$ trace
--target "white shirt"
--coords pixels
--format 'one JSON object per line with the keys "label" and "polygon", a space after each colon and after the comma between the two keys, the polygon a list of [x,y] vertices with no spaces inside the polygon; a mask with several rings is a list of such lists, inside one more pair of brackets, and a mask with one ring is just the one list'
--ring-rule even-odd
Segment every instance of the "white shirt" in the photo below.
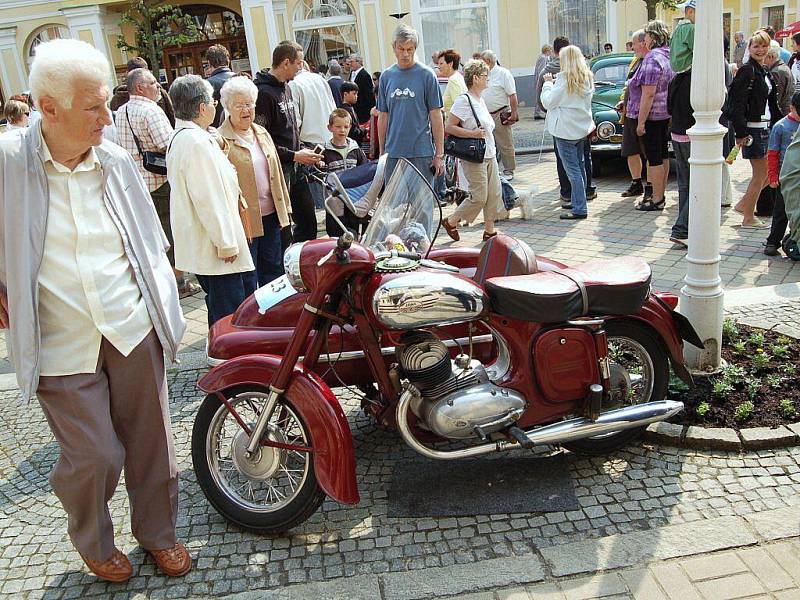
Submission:
{"label": "white shirt", "polygon": [[356,69],[358,70],[351,71],[349,81],[354,82],[355,82],[357,76],[364,67],[363,66]]}
{"label": "white shirt", "polygon": [[131,266],[123,247],[123,238],[104,202],[101,166],[93,148],[73,171],[53,160],[47,146],[43,143],[45,170],[49,188],[49,206],[43,258],[38,278],[41,337],[40,367],[42,376],[53,376],[95,372],[102,338],[106,339],[125,357],[143,340],[153,327]]}
{"label": "white shirt", "polygon": [[331,89],[326,80],[321,75],[302,69],[289,84],[295,106],[301,141],[307,144],[324,144],[332,137],[327,127],[330,114],[336,108]]}
{"label": "white shirt", "polygon": [[487,108],[483,98],[477,99],[472,95],[468,93],[458,96],[451,107],[450,114],[459,118],[461,122],[460,124],[463,128],[473,130],[479,128],[469,104],[470,99],[480,122],[486,133],[485,137],[486,145],[485,162],[495,157],[496,150],[493,133],[495,127],[495,123]]}
{"label": "white shirt", "polygon": [[490,70],[487,90],[486,88],[482,95],[490,114],[510,105],[509,98],[511,95],[516,94],[516,87],[514,78],[509,70],[499,65],[495,65],[495,67]]}

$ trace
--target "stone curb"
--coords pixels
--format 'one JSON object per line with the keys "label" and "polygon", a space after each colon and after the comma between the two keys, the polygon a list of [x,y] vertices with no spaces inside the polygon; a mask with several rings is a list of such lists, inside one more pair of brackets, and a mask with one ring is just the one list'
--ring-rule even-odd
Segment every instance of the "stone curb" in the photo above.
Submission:
{"label": "stone curb", "polygon": [[640,566],[649,562],[682,558],[800,537],[800,505],[764,511],[744,516],[723,516],[699,522],[682,523],[644,531],[637,531],[542,548],[537,553],[485,560],[478,563],[421,569],[406,572],[338,578],[326,581],[291,585],[276,590],[255,590],[224,596],[224,600],[305,600],[311,598],[318,600],[418,600],[425,598],[445,598],[467,593],[490,592],[496,589],[548,581],[561,581],[590,573],[597,573]]}
{"label": "stone curb", "polygon": [[738,432],[730,428],[710,428],[681,425],[663,422],[650,424],[645,432],[644,439],[649,442],[666,445],[696,449],[734,451],[770,449],[800,445],[800,422],[774,428],[760,427],[742,429]]}

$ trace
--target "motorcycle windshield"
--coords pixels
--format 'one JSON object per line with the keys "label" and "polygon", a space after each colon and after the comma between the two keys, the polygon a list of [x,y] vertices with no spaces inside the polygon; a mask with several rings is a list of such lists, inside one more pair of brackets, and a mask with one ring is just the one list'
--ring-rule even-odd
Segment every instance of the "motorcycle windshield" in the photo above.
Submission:
{"label": "motorcycle windshield", "polygon": [[386,186],[376,209],[362,239],[362,243],[377,252],[395,249],[417,252],[425,256],[433,244],[440,220],[440,211],[436,196],[432,188],[416,168],[405,159],[400,159]]}

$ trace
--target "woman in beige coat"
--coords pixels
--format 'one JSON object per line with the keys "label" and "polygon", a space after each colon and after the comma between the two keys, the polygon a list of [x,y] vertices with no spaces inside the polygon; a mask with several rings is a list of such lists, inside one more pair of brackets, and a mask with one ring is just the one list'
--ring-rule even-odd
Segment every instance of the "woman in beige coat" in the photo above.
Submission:
{"label": "woman in beige coat", "polygon": [[281,229],[290,226],[290,200],[277,151],[269,134],[264,128],[253,123],[258,89],[248,77],[232,77],[221,87],[221,102],[228,116],[218,129],[223,150],[236,170],[240,188],[248,206],[244,225],[251,238],[249,247],[255,270],[251,284],[252,289],[265,285],[283,274],[281,236]]}
{"label": "woman in beige coat", "polygon": [[196,274],[198,281],[205,292],[209,327],[225,316],[233,313],[252,290],[246,290],[245,280],[254,269],[238,207],[243,203],[235,170],[207,129],[215,117],[215,105],[212,86],[198,75],[186,75],[176,79],[171,85],[169,93],[175,109],[176,129],[170,141],[167,154],[168,179],[171,187],[170,206],[170,217],[174,240],[175,268]]}

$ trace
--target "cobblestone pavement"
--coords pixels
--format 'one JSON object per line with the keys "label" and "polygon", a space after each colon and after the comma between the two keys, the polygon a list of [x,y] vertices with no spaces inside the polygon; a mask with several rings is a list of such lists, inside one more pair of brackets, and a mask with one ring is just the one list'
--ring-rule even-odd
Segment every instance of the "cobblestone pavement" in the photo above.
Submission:
{"label": "cobblestone pavement", "polygon": [[[310,520],[284,537],[261,537],[240,531],[217,515],[198,488],[190,460],[190,437],[193,417],[202,398],[194,386],[200,370],[171,371],[171,409],[181,475],[178,532],[195,557],[195,569],[182,580],[166,580],[131,538],[125,492],[121,485],[110,506],[120,548],[130,553],[136,575],[125,585],[102,584],[86,573],[66,534],[66,519],[46,479],[58,452],[38,405],[22,403],[14,391],[0,394],[5,409],[0,422],[0,594],[17,598],[136,597],[144,598],[221,596],[248,590],[299,591],[293,597],[352,597],[352,590],[362,588],[357,597],[371,597],[367,590],[380,578],[383,598],[426,598],[494,588],[502,599],[504,586],[633,565],[777,539],[769,532],[785,526],[800,536],[800,453],[795,449],[743,453],[706,452],[646,445],[629,447],[610,456],[590,459],[566,455],[580,510],[539,514],[499,514],[454,518],[405,519],[388,517],[387,494],[394,464],[416,457],[394,433],[375,426],[359,412],[358,403],[346,390],[338,390],[353,430],[362,503],[349,508],[328,500]],[[754,315],[791,325],[800,321],[800,302],[771,306],[751,306],[734,313],[741,318]],[[635,576],[624,573],[615,579],[617,585]],[[784,553],[768,550],[778,562]],[[595,597],[564,592],[571,598]]]}

